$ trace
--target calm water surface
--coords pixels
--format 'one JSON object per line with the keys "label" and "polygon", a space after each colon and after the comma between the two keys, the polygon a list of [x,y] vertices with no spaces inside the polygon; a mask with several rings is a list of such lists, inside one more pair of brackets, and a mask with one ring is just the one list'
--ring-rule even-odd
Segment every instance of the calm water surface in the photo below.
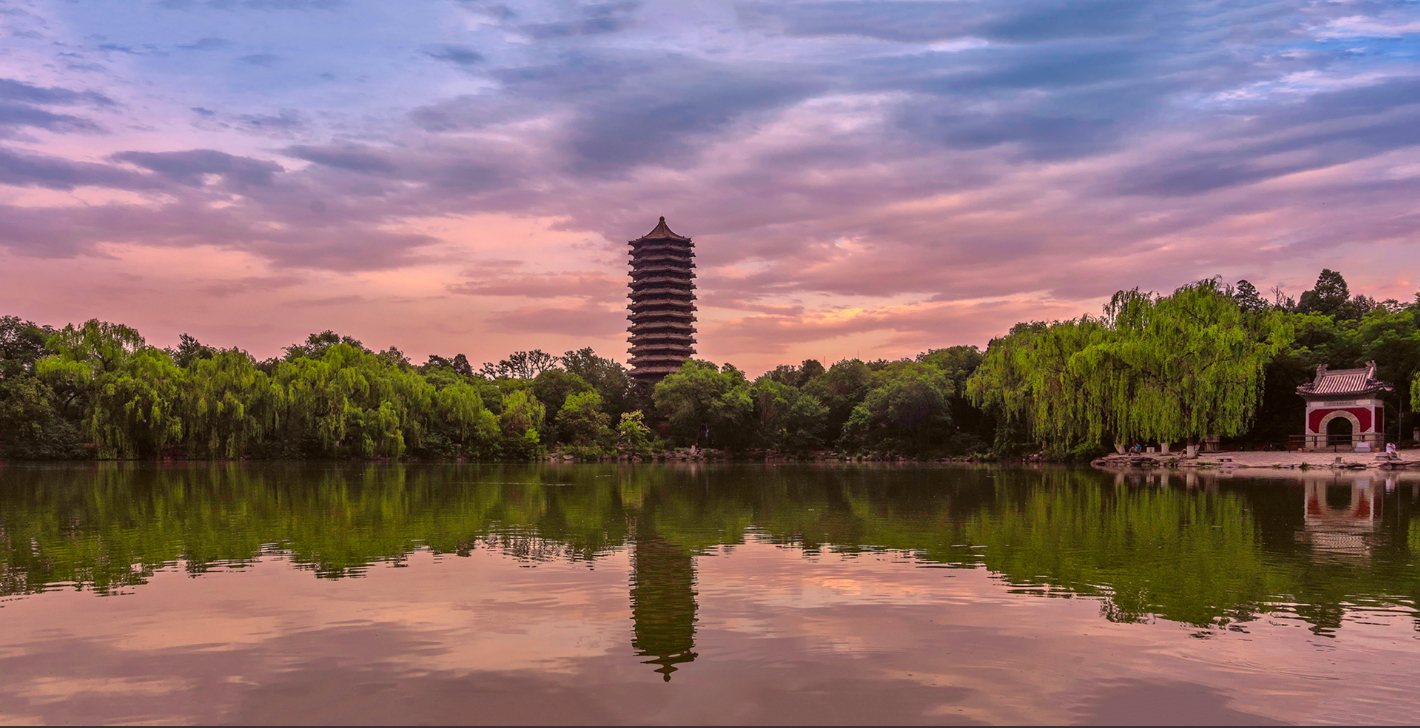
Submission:
{"label": "calm water surface", "polygon": [[1413,723],[1420,682],[1419,528],[1412,524],[1420,481],[1333,474],[1297,478],[1126,476],[1067,469],[763,466],[191,465],[167,466],[0,466],[0,717],[4,722],[101,723]]}

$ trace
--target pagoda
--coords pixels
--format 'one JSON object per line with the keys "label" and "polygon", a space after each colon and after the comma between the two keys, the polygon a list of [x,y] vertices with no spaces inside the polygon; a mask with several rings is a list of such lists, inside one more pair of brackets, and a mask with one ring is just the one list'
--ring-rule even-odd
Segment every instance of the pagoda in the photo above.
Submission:
{"label": "pagoda", "polygon": [[631,377],[653,383],[678,370],[695,352],[695,309],[693,247],[692,239],[672,233],[662,216],[657,226],[645,236],[631,241],[630,326]]}

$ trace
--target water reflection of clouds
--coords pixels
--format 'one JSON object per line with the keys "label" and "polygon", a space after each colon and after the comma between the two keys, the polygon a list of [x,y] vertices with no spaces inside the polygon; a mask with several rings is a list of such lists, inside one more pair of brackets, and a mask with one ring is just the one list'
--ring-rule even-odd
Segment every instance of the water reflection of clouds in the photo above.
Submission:
{"label": "water reflection of clouds", "polygon": [[[1354,666],[1382,653],[1402,675],[1420,676],[1416,658],[1393,644],[1410,630],[1406,599],[1385,601],[1409,584],[1380,544],[1404,537],[1406,488],[1370,474],[1300,473],[1301,478],[1265,481],[1232,473],[1103,474],[1058,469],[962,471],[961,483],[943,483],[943,470],[784,468],[629,469],[592,487],[520,490],[524,477],[439,488],[439,469],[381,468],[361,486],[335,476],[308,491],[210,484],[180,467],[154,481],[128,483],[134,494],[182,492],[184,508],[155,515],[153,531],[180,552],[214,553],[191,534],[234,502],[246,513],[277,512],[306,549],[299,558],[266,547],[248,568],[183,578],[180,560],[117,600],[65,591],[7,602],[11,639],[0,645],[0,668],[13,675],[63,675],[59,685],[22,678],[0,688],[0,713],[84,723],[107,710],[137,720],[257,721],[284,705],[295,715],[316,715],[292,695],[330,704],[331,715],[395,715],[368,702],[383,690],[411,716],[451,717],[418,701],[442,701],[487,715],[570,722],[760,722],[818,715],[841,722],[876,695],[894,695],[894,719],[967,717],[987,722],[1059,722],[1081,694],[1100,698],[1075,712],[1090,716],[1160,686],[1253,715],[1303,715],[1311,703],[1247,702],[1238,685],[1282,695],[1298,680],[1344,675],[1308,660],[1320,644]],[[94,568],[91,558],[67,572],[52,568],[78,544],[127,566],[113,510],[91,510],[79,497],[63,502],[77,527],[47,532],[57,495],[100,492],[10,479],[4,523],[35,529],[7,552],[12,589]],[[141,694],[159,684],[181,694],[212,689],[220,715],[187,701],[158,716]],[[355,543],[328,535],[334,494],[353,534],[389,532],[392,537]],[[517,709],[489,692],[512,691],[550,701]],[[601,469],[562,469],[556,482],[590,481]],[[133,497],[121,528],[142,520],[148,499]],[[315,579],[302,565],[317,563],[330,575],[361,573],[362,579]],[[1119,688],[1121,676],[1142,680],[1143,688]],[[819,695],[819,707],[795,701],[806,692]],[[252,535],[277,528],[253,519]],[[442,543],[439,554],[406,544]],[[573,699],[596,704],[576,712]]]}
{"label": "water reflection of clouds", "polygon": [[[1313,649],[1284,626],[1258,625],[1249,633],[1200,642],[1179,625],[1113,624],[1101,621],[1091,600],[1024,599],[1007,594],[985,570],[911,569],[888,558],[848,558],[827,554],[813,561],[773,545],[750,541],[728,558],[697,558],[695,660],[664,684],[630,649],[626,575],[633,567],[624,552],[596,570],[554,564],[531,571],[489,550],[436,564],[425,551],[410,556],[410,568],[372,567],[364,580],[316,580],[285,563],[263,562],[240,574],[220,573],[193,579],[166,571],[133,596],[106,600],[75,592],[47,594],[6,605],[7,639],[0,665],[13,678],[0,686],[0,712],[36,722],[528,722],[902,722],[1063,723],[1138,711],[1157,695],[1196,696],[1184,715],[1305,720],[1319,706],[1342,699],[1354,677],[1313,660]],[[1420,666],[1408,650],[1375,642],[1365,646],[1394,658],[1387,682],[1420,677]],[[1243,669],[1235,659],[1260,653],[1266,669]],[[1356,661],[1343,641],[1327,660]],[[1387,717],[1372,703],[1356,719]]]}

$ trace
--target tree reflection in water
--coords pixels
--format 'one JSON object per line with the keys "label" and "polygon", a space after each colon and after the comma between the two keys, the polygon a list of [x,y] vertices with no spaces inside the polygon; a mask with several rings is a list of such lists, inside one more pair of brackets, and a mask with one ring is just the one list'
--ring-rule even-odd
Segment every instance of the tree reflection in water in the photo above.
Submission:
{"label": "tree reflection in water", "polygon": [[728,466],[697,469],[655,466],[219,464],[137,465],[102,463],[90,466],[0,466],[0,595],[27,594],[68,587],[115,595],[141,586],[157,569],[237,568],[276,554],[324,579],[359,576],[374,562],[401,560],[416,549],[463,556],[484,548],[527,561],[593,561],[619,550],[631,551],[632,648],[666,678],[693,659],[698,606],[694,554],[749,538],[817,552],[891,551],[910,554],[921,564],[989,569],[1017,593],[1084,596],[1100,600],[1102,618],[1121,623],[1165,619],[1198,627],[1201,637],[1216,629],[1240,629],[1269,611],[1293,612],[1322,636],[1340,628],[1349,610],[1385,605],[1415,614],[1420,577],[1413,565],[1420,550],[1420,530],[1410,525],[1417,482],[1328,473],[1268,479],[1197,474],[1109,474],[1086,470],[928,467]]}

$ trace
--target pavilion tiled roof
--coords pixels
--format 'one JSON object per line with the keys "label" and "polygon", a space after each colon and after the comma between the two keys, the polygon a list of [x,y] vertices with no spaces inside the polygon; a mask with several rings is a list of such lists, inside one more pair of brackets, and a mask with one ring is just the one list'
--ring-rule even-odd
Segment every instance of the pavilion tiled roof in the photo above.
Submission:
{"label": "pavilion tiled roof", "polygon": [[1329,370],[1326,365],[1319,365],[1314,381],[1297,387],[1297,392],[1304,397],[1319,398],[1342,397],[1393,391],[1393,385],[1375,378],[1376,363],[1372,361],[1362,368]]}

